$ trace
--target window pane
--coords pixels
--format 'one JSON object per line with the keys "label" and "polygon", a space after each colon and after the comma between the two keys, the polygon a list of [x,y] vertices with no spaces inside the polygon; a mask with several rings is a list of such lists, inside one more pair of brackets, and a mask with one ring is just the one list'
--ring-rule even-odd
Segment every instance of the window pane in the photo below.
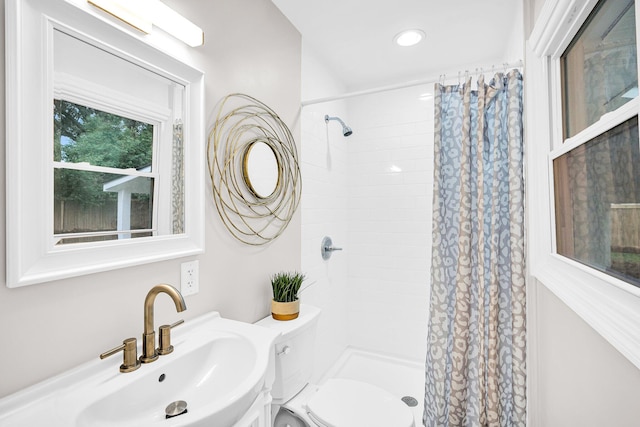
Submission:
{"label": "window pane", "polygon": [[54,161],[78,163],[87,162],[92,165],[125,169],[130,168],[139,169],[151,166],[152,162],[153,136],[153,125],[62,100],[55,99],[54,104]]}
{"label": "window pane", "polygon": [[625,0],[604,0],[599,3],[563,55],[561,59],[562,72],[563,120],[565,138],[569,138],[599,120],[602,115],[616,109],[638,95],[636,38],[634,1]]}
{"label": "window pane", "polygon": [[637,116],[555,159],[554,163],[557,249],[558,253],[640,286],[640,154]]}
{"label": "window pane", "polygon": [[125,233],[110,233],[80,238],[65,239],[57,243],[71,243],[81,241],[96,241],[147,236],[150,233],[129,233],[125,231],[153,229],[153,178],[118,175],[67,169],[54,169],[54,234],[113,232],[119,230]]}

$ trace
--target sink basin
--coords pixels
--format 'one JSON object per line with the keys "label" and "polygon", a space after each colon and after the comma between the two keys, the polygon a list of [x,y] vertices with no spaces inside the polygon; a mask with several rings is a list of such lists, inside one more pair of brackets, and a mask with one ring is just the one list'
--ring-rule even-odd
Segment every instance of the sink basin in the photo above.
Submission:
{"label": "sink basin", "polygon": [[231,425],[234,421],[234,414],[243,414],[235,409],[247,409],[262,387],[251,375],[258,360],[257,350],[247,338],[236,334],[219,333],[212,339],[206,341],[206,336],[197,336],[196,342],[205,343],[195,348],[189,348],[188,352],[165,358],[166,363],[156,366],[152,364],[141,366],[150,368],[134,381],[120,381],[127,383],[122,386],[116,384],[105,396],[91,404],[79,414],[77,425],[90,427],[106,425],[131,426],[140,426],[162,421],[166,425],[165,409],[168,404],[180,400],[187,402],[187,415],[179,422],[187,422],[186,418],[193,418],[192,414],[200,415],[215,414],[215,417],[204,417],[209,421],[221,425]]}
{"label": "sink basin", "polygon": [[[102,361],[92,361],[74,370],[32,387],[0,401],[0,425],[22,426],[51,425],[87,427],[112,426],[195,426],[202,425],[231,426],[242,417],[273,377],[270,372],[273,368],[272,347],[277,334],[265,328],[222,318],[214,312],[188,322],[172,331],[173,353],[161,357],[155,362],[143,365],[136,371],[124,374],[117,370],[122,358],[115,357]],[[165,418],[165,408],[174,401],[186,401],[188,412],[169,419]]]}

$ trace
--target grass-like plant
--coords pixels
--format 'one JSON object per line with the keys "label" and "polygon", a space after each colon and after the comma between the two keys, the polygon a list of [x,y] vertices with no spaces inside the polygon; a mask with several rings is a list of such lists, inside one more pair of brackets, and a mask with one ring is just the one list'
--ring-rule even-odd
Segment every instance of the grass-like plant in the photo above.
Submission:
{"label": "grass-like plant", "polygon": [[273,299],[277,302],[292,302],[298,300],[298,292],[305,278],[304,274],[297,272],[280,272],[275,274],[271,277],[271,281],[273,292]]}

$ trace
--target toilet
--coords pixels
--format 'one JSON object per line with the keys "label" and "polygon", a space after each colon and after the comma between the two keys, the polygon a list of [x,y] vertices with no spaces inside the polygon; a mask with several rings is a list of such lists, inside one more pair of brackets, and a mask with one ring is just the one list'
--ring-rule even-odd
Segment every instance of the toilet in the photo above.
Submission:
{"label": "toilet", "polygon": [[275,380],[271,394],[273,399],[272,413],[273,427],[415,427],[414,419],[411,411],[400,399],[383,389],[364,382],[341,378],[331,378],[318,385],[308,383],[313,369],[315,338],[320,309],[307,305],[301,305],[299,318],[288,321],[278,321],[268,317],[257,322],[258,325],[279,331],[282,335],[276,340],[275,351]]}

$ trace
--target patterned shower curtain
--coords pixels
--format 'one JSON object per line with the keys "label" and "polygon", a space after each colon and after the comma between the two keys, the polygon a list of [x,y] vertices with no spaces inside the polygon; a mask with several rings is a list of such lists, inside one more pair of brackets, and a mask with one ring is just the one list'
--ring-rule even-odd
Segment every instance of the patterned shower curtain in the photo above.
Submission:
{"label": "patterned shower curtain", "polygon": [[423,420],[424,426],[525,426],[526,420],[524,206],[522,102],[523,81],[520,73],[515,69],[506,75],[499,73],[487,86],[482,75],[477,80],[477,90],[471,90],[471,78],[462,87],[435,85],[435,129],[433,227],[430,316],[426,368],[425,407]]}

